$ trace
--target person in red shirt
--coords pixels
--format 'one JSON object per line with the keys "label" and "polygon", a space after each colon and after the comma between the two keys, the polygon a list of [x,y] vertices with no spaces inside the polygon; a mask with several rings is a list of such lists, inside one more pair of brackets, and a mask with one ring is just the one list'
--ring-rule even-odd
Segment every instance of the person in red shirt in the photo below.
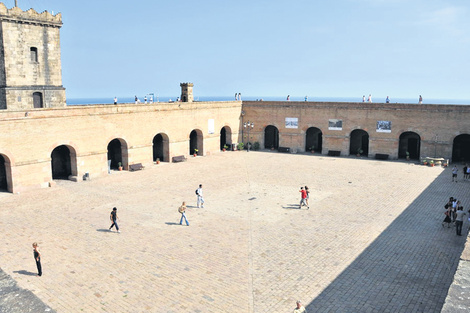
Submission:
{"label": "person in red shirt", "polygon": [[308,207],[306,200],[307,200],[307,193],[305,189],[304,191],[304,187],[300,187],[301,199],[299,209],[303,208],[302,207],[302,205],[307,206],[307,209],[309,209],[309,205]]}

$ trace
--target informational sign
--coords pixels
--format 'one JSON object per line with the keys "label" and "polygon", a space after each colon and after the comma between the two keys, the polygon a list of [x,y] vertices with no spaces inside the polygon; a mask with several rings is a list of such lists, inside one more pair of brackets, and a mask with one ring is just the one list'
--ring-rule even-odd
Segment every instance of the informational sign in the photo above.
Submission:
{"label": "informational sign", "polygon": [[377,121],[377,125],[376,130],[377,132],[390,133],[391,133],[391,121]]}
{"label": "informational sign", "polygon": [[208,134],[214,134],[215,132],[215,126],[214,119],[209,119],[208,122]]}
{"label": "informational sign", "polygon": [[328,128],[330,130],[342,130],[342,125],[343,121],[339,119],[329,119]]}
{"label": "informational sign", "polygon": [[285,128],[292,128],[297,129],[298,127],[298,118],[287,118],[286,116],[285,121]]}

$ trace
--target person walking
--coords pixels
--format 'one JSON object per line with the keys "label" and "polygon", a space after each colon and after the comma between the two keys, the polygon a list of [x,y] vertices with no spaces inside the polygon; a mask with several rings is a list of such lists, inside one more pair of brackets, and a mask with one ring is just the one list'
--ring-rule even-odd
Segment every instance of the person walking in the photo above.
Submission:
{"label": "person walking", "polygon": [[187,226],[189,226],[189,223],[186,217],[185,212],[187,208],[186,205],[187,204],[183,201],[181,206],[178,208],[178,212],[181,214],[181,218],[179,223],[181,226],[184,218],[185,221]]}
{"label": "person walking", "polygon": [[386,98],[386,102],[385,100],[386,103],[390,103],[390,99],[388,95]]}
{"label": "person walking", "polygon": [[117,105],[117,101],[118,101],[117,97],[114,97],[114,105]]}
{"label": "person walking", "polygon": [[115,226],[118,233],[120,233],[119,227],[117,223],[118,218],[119,220],[117,213],[117,209],[118,208],[114,207],[110,214],[110,219],[112,222],[112,224],[109,229],[111,232],[111,229]]}
{"label": "person walking", "polygon": [[305,308],[302,304],[300,300],[296,301],[296,307],[293,312],[294,313],[305,313],[307,312]]}
{"label": "person walking", "polygon": [[364,96],[363,94],[362,102],[366,102],[365,94]]}
{"label": "person walking", "polygon": [[204,200],[203,195],[202,184],[200,184],[198,189],[196,190],[197,200],[197,207],[200,208],[198,207],[204,208]]}
{"label": "person walking", "polygon": [[454,180],[457,184],[457,177],[458,169],[455,164],[454,167],[452,169],[452,182],[454,182]]}
{"label": "person walking", "polygon": [[32,245],[33,247],[34,258],[35,260],[38,272],[37,276],[39,277],[42,276],[41,256],[41,255],[38,249],[38,245],[35,241]]}
{"label": "person walking", "polygon": [[307,194],[306,198],[306,202],[308,208],[309,206],[309,196],[310,192],[308,186],[305,186],[306,196]]}
{"label": "person walking", "polygon": [[423,100],[422,96],[420,94],[419,96],[419,104],[422,104]]}
{"label": "person walking", "polygon": [[372,99],[371,94],[369,94],[368,101],[370,104],[372,101]]}
{"label": "person walking", "polygon": [[307,197],[307,193],[305,189],[304,191],[304,187],[300,187],[301,199],[299,207],[300,210],[302,207],[303,206],[307,206],[307,209],[309,209],[308,205],[306,201]]}
{"label": "person walking", "polygon": [[456,227],[456,235],[458,236],[462,236],[462,229],[464,217],[466,214],[463,210],[463,206],[459,206],[456,213],[456,217],[455,221]]}

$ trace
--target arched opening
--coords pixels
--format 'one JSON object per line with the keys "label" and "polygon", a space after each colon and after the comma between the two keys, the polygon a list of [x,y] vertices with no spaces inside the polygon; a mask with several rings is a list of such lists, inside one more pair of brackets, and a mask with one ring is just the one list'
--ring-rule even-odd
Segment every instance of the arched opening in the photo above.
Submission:
{"label": "arched opening", "polygon": [[11,168],[9,158],[1,154],[0,155],[0,192],[12,192],[12,183]]}
{"label": "arched opening", "polygon": [[452,162],[469,162],[470,160],[470,135],[466,134],[462,134],[457,136],[456,136],[453,141],[452,156]]}
{"label": "arched opening", "polygon": [[369,151],[369,136],[367,132],[361,129],[356,129],[351,132],[350,137],[350,154],[355,154],[353,155],[359,154],[364,156],[368,156]]}
{"label": "arched opening", "polygon": [[306,134],[306,142],[305,151],[313,151],[321,153],[322,151],[322,131],[319,129],[315,127],[311,127],[307,129]]}
{"label": "arched opening", "polygon": [[55,179],[68,179],[72,174],[71,153],[69,147],[62,145],[57,147],[53,150],[51,154],[51,158],[52,178]]}
{"label": "arched opening", "polygon": [[127,145],[125,141],[121,139],[116,138],[111,141],[108,145],[107,150],[108,165],[110,169],[118,170],[120,164],[124,169],[128,170],[128,164]]}
{"label": "arched opening", "polygon": [[272,125],[268,125],[265,129],[265,145],[264,145],[266,149],[273,149],[271,148],[278,149],[279,147],[279,133],[278,128]]}
{"label": "arched opening", "polygon": [[36,108],[43,108],[43,97],[41,92],[34,92],[33,95],[33,107]]}
{"label": "arched opening", "polygon": [[400,135],[399,142],[398,158],[406,158],[407,156],[407,151],[410,159],[418,160],[420,156],[420,147],[421,141],[420,137],[417,133],[413,132],[405,132]]}
{"label": "arched opening", "polygon": [[221,129],[220,134],[220,149],[222,150],[226,144],[230,149],[230,147],[232,143],[231,135],[231,131],[230,127],[226,126],[225,126]]}
{"label": "arched opening", "polygon": [[203,152],[203,137],[202,133],[203,132],[198,129],[194,129],[196,130],[191,131],[190,135],[189,150],[189,154],[191,155],[195,154],[200,155],[204,155]]}
{"label": "arched opening", "polygon": [[154,163],[158,158],[161,162],[169,162],[169,139],[167,135],[163,133],[158,133],[153,139],[153,159]]}

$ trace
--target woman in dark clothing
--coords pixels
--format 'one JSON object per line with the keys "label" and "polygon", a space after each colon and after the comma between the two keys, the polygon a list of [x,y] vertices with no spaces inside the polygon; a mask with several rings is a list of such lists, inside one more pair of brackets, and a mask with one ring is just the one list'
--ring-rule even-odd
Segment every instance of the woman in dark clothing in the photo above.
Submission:
{"label": "woman in dark clothing", "polygon": [[444,223],[447,223],[449,229],[452,221],[451,219],[452,209],[452,203],[450,200],[449,203],[446,204],[445,207],[446,210],[444,214],[445,214],[445,218],[443,222],[442,221],[442,225],[444,228]]}
{"label": "woman in dark clothing", "polygon": [[40,260],[41,255],[39,251],[38,250],[38,245],[35,241],[32,246],[33,246],[34,257],[35,259],[38,271],[38,275],[36,276],[42,276],[42,268]]}

